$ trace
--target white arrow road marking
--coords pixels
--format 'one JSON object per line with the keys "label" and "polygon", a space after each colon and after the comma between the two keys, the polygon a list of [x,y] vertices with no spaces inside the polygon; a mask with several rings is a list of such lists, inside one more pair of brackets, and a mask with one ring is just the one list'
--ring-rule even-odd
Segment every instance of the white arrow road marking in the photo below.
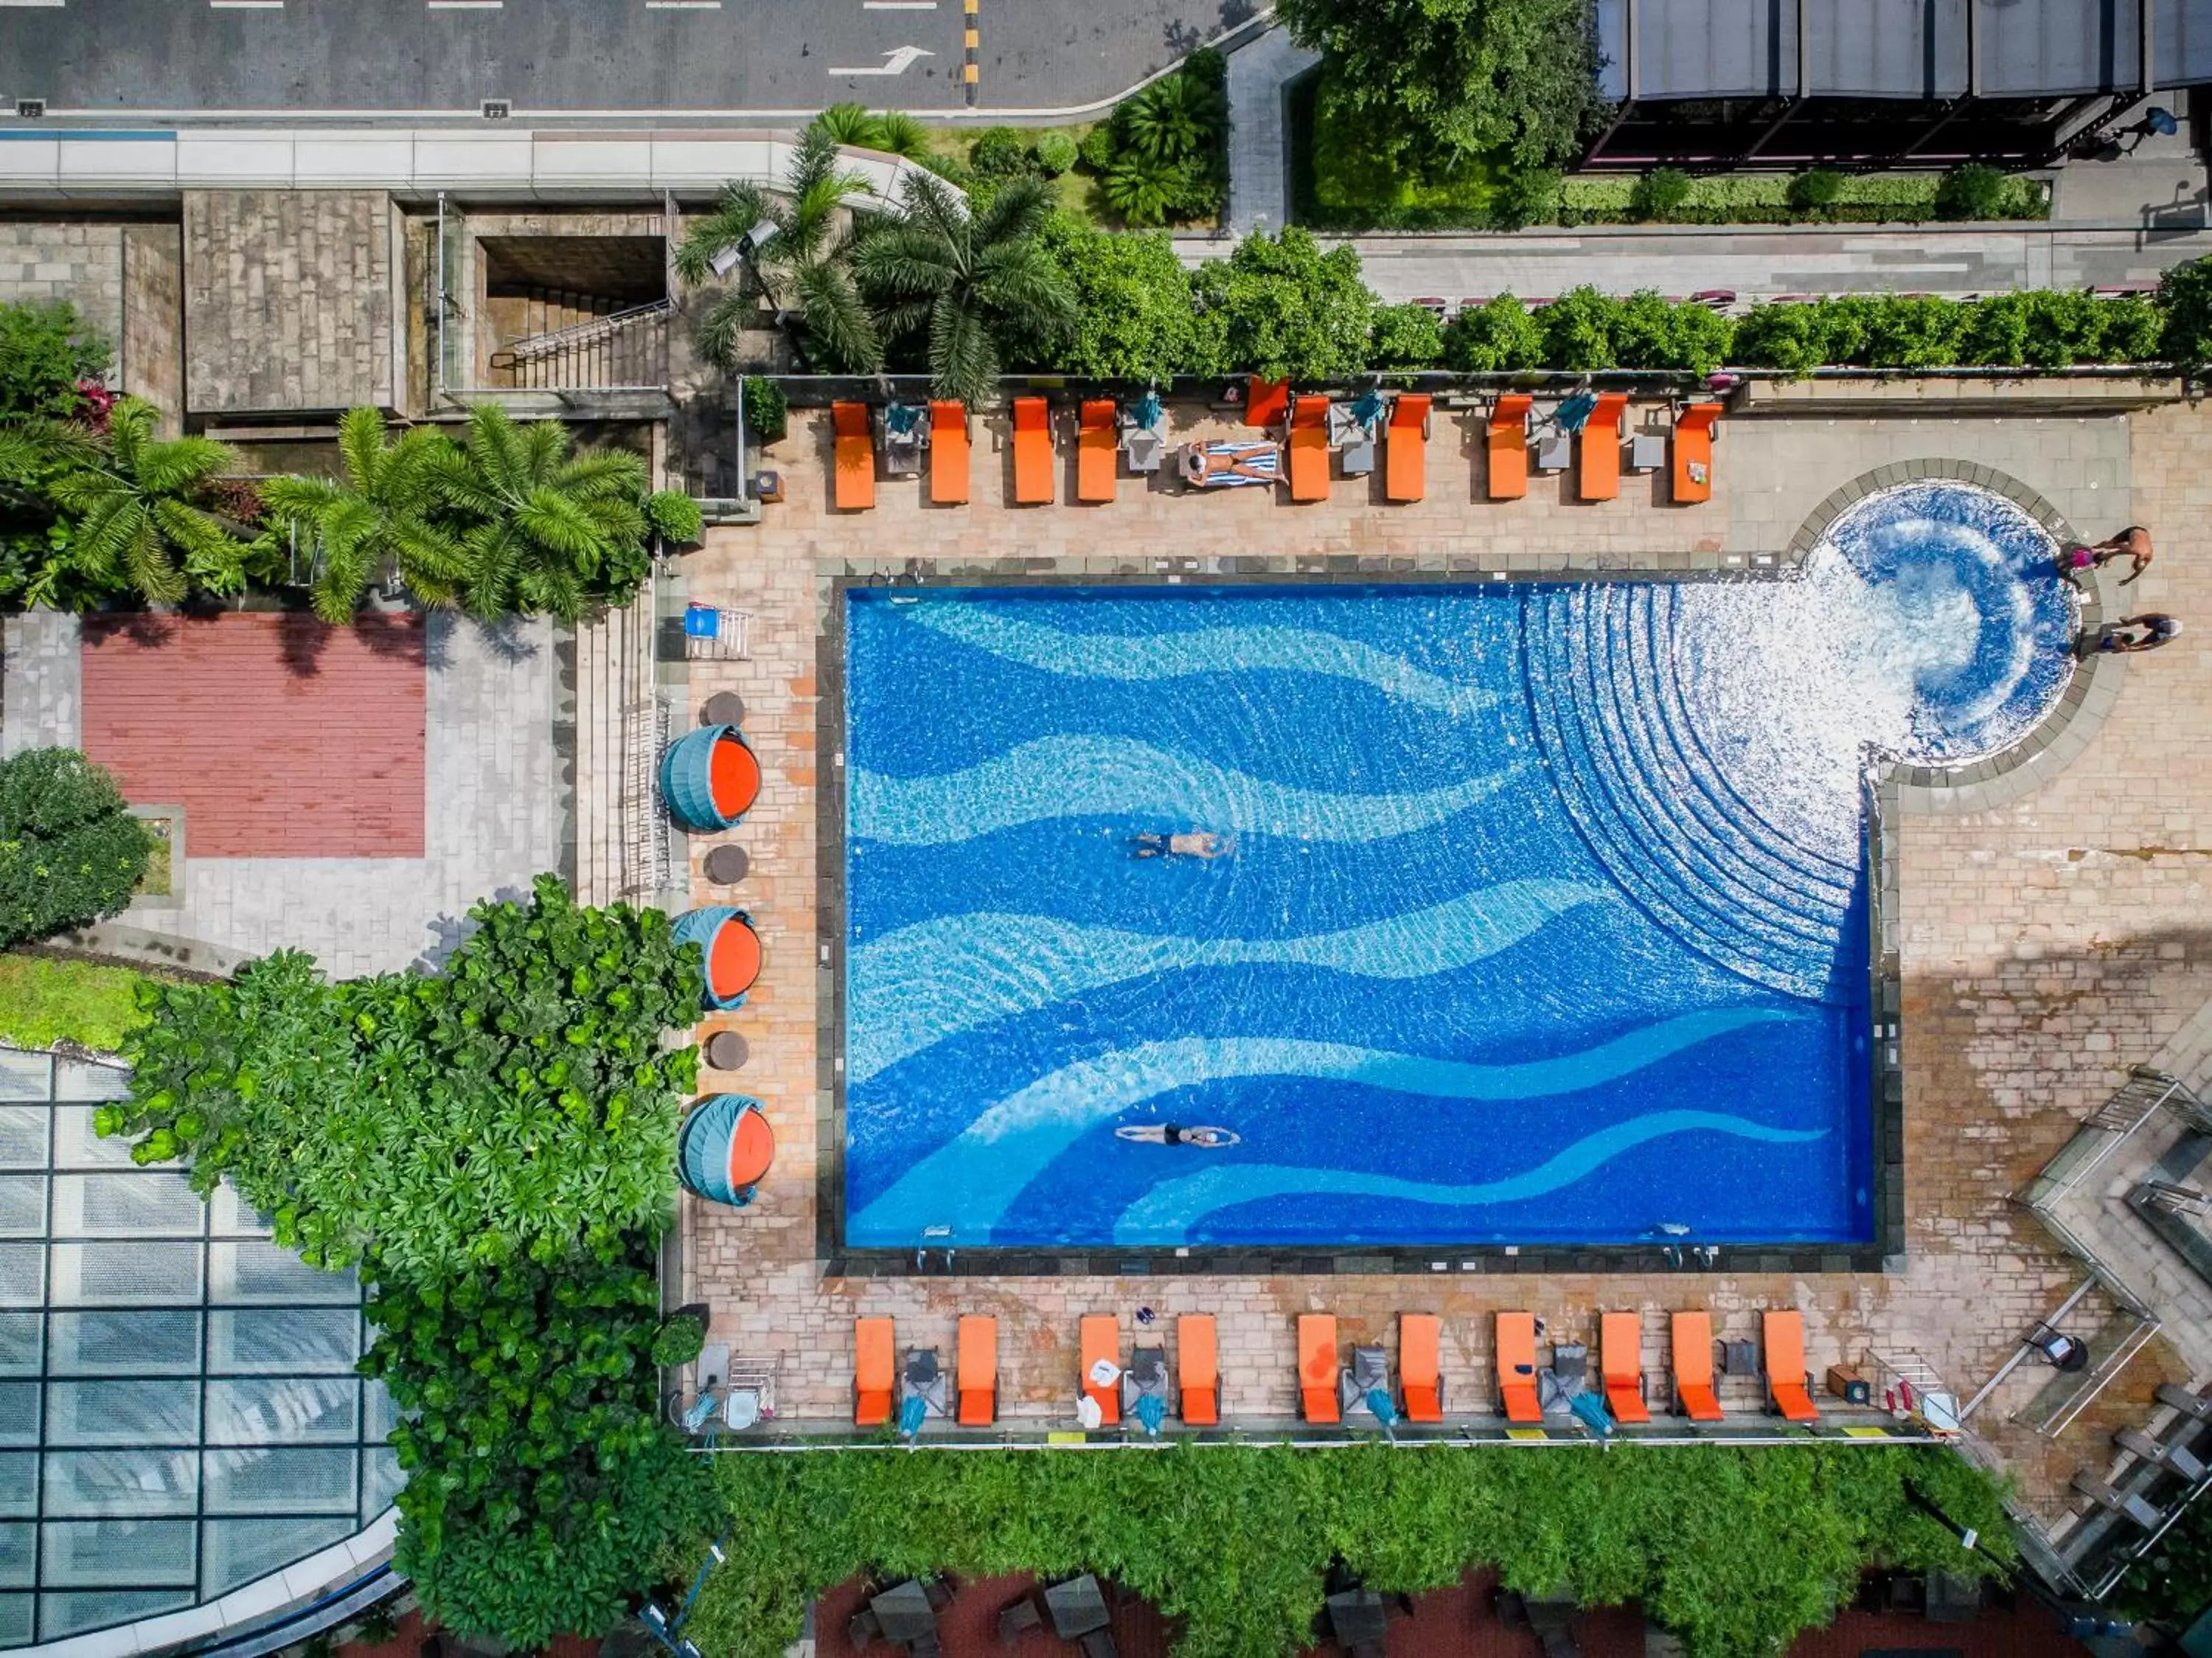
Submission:
{"label": "white arrow road marking", "polygon": [[909,45],[898,47],[885,54],[886,61],[883,65],[876,67],[850,68],[830,67],[827,72],[834,76],[896,76],[902,73],[921,57],[935,55],[926,49]]}

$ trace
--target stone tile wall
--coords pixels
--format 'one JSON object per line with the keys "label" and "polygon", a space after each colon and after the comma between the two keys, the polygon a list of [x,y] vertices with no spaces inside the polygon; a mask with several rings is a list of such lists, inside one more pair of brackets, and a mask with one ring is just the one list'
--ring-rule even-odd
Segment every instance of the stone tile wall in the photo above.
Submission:
{"label": "stone tile wall", "polygon": [[117,223],[69,220],[0,222],[0,303],[66,300],[118,350],[123,344],[125,323],[124,262],[125,227]]}

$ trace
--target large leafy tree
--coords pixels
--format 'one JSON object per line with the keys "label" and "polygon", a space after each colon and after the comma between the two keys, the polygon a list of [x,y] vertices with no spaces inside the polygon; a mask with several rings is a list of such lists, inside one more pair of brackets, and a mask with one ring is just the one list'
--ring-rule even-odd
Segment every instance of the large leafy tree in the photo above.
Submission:
{"label": "large leafy tree", "polygon": [[615,1259],[632,1231],[659,1229],[673,1204],[676,1119],[696,1073],[694,1050],[662,1051],[661,1035],[696,1015],[696,947],[678,944],[659,911],[577,907],[556,877],[539,877],[531,903],[486,902],[471,911],[476,929],[438,975],[411,972],[331,984],[303,952],[278,951],[222,983],[163,984],[149,992],[150,1021],[131,1038],[132,1094],[97,1118],[100,1133],[131,1137],[138,1162],[189,1159],[193,1187],[205,1196],[225,1177],[273,1221],[276,1239],[318,1266],[338,1270],[373,1251],[380,1272],[422,1282],[528,1260],[551,1265],[580,1253]]}
{"label": "large leafy tree", "polygon": [[[787,177],[775,192],[743,183],[727,186],[712,211],[688,228],[674,261],[680,277],[695,287],[714,277],[715,261],[742,247],[749,250],[731,272],[735,279],[710,304],[700,325],[701,345],[709,357],[726,368],[736,366],[739,336],[757,318],[763,298],[795,326],[797,345],[811,367],[835,372],[872,373],[881,367],[883,351],[876,325],[854,283],[851,259],[860,205],[871,193],[866,180],[846,167],[838,148],[837,126],[817,124],[803,135]],[[748,240],[763,225],[774,232],[763,241]]]}
{"label": "large leafy tree", "polygon": [[125,397],[113,405],[104,441],[46,483],[47,497],[77,521],[57,577],[66,570],[105,592],[134,592],[149,603],[177,604],[194,588],[220,595],[241,592],[246,584],[252,547],[200,503],[211,483],[233,466],[234,456],[226,445],[201,436],[156,439],[157,410],[142,400]]}
{"label": "large leafy tree", "polygon": [[922,341],[938,395],[976,403],[992,395],[1003,363],[1032,357],[1074,323],[1077,308],[1065,276],[1041,235],[1054,207],[1049,184],[1033,176],[1010,180],[973,210],[953,189],[931,174],[908,174],[902,186],[902,216],[872,230],[856,249],[854,265],[889,337]]}
{"label": "large leafy tree", "polygon": [[1294,226],[1273,237],[1260,232],[1246,237],[1225,259],[1207,261],[1193,275],[1192,286],[1198,302],[1199,373],[1254,372],[1273,378],[1339,379],[1357,374],[1366,367],[1376,302],[1363,281],[1358,253],[1347,246],[1323,252],[1309,232]]}
{"label": "large leafy tree", "polygon": [[464,442],[430,450],[425,465],[441,502],[463,526],[457,536],[465,564],[461,595],[471,612],[487,618],[515,609],[545,612],[573,622],[595,600],[625,599],[649,572],[645,463],[628,452],[605,451],[577,457],[568,430],[558,421],[518,424],[496,405],[472,408]]}
{"label": "large leafy tree", "polygon": [[388,441],[382,415],[372,407],[349,410],[340,423],[338,445],[343,473],[340,479],[295,477],[271,479],[262,486],[262,498],[278,536],[295,535],[315,552],[312,600],[318,616],[337,625],[349,621],[370,582],[397,574],[418,599],[431,605],[453,602],[468,570],[467,559],[455,539],[434,521],[440,500],[432,459],[451,447],[449,439],[428,428],[418,428]]}
{"label": "large leafy tree", "polygon": [[1362,118],[1377,145],[1414,164],[1439,164],[1490,155],[1524,168],[1558,167],[1577,159],[1601,107],[1595,80],[1596,56],[1588,0],[1279,0],[1277,15],[1297,40],[1324,55],[1322,98],[1342,103]]}
{"label": "large leafy tree", "polygon": [[129,813],[113,776],[73,749],[29,749],[0,763],[0,948],[33,941],[123,910],[144,875],[152,846],[148,832]]}
{"label": "large leafy tree", "polygon": [[1075,304],[1074,323],[1063,337],[1042,342],[1022,360],[1038,367],[1091,378],[1160,381],[1187,370],[1197,344],[1190,277],[1165,232],[1107,234],[1064,213],[1054,213],[1046,225],[1042,240],[1065,274]]}

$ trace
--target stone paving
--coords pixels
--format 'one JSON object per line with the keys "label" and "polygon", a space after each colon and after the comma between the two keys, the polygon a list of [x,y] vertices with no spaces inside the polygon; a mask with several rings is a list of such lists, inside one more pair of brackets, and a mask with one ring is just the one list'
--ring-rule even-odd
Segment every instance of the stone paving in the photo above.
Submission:
{"label": "stone paving", "polygon": [[[532,875],[560,866],[562,814],[553,728],[556,669],[552,626],[543,619],[490,630],[447,614],[429,618],[424,655],[421,855],[413,856],[196,856],[187,816],[181,892],[170,899],[142,899],[108,925],[118,944],[173,939],[214,947],[219,960],[288,946],[308,949],[337,978],[394,969],[450,949],[468,907],[483,897],[526,892]],[[41,613],[8,622],[4,694],[0,696],[0,750],[79,741],[76,619]],[[331,741],[338,735],[327,728],[292,733],[301,743]],[[280,718],[277,710],[264,706],[240,716]],[[145,718],[157,724],[161,710],[149,704]]]}
{"label": "stone paving", "polygon": [[[1400,1309],[1444,1313],[1447,1408],[1486,1410],[1490,1314],[1523,1307],[1572,1332],[1607,1307],[1645,1313],[1647,1366],[1657,1368],[1663,1312],[1706,1304],[1726,1336],[1750,1336],[1762,1307],[1804,1308],[1814,1367],[1872,1354],[1929,1364],[1963,1396],[1995,1371],[2031,1324],[2081,1279],[2011,1196],[2109,1092],[2212,993],[2212,654],[2201,633],[2132,665],[2098,741],[2050,785],[2001,810],[1906,818],[1895,830],[1901,864],[1908,1240],[1904,1270],[1879,1275],[1696,1274],[1279,1277],[823,1279],[817,1259],[815,1121],[831,1081],[814,1035],[825,974],[815,911],[815,643],[830,575],[902,567],[1042,570],[1181,571],[1187,558],[1279,561],[1286,574],[1617,567],[1724,569],[1780,548],[1771,528],[1801,517],[1870,460],[1972,454],[2034,486],[2091,527],[2133,516],[2159,530],[2170,551],[2123,597],[2132,607],[2212,616],[2212,571],[2189,555],[2187,531],[2212,510],[2212,482],[2191,458],[2212,441],[2212,412],[2180,405],[2086,424],[1743,419],[1728,424],[1711,507],[1664,508],[1640,491],[1599,508],[1568,505],[1544,486],[1517,505],[1479,502],[1462,424],[1439,418],[1430,450],[1430,499],[1411,509],[1373,505],[1366,488],[1340,483],[1328,503],[1296,509],[1251,491],[1186,497],[1124,480],[1112,506],[1005,507],[1003,421],[982,421],[975,506],[940,511],[922,506],[919,485],[882,481],[876,511],[844,516],[827,510],[824,422],[803,412],[772,460],[791,494],[757,529],[717,530],[684,562],[692,594],[754,611],[753,660],[693,666],[691,698],[738,689],[768,779],[761,805],[726,837],[751,850],[754,871],[732,897],[694,875],[693,899],[746,905],[767,942],[763,980],[746,1007],[708,1021],[743,1031],[753,1056],[743,1071],[704,1081],[760,1095],[778,1136],[778,1159],[754,1206],[741,1211],[685,1202],[684,1294],[713,1304],[715,1338],[778,1364],[781,1414],[829,1426],[849,1417],[853,1317],[896,1315],[902,1341],[951,1350],[956,1315],[986,1311],[1000,1319],[1003,1413],[1016,1423],[1071,1426],[1077,1316],[1137,1308],[1219,1315],[1224,1411],[1231,1419],[1283,1419],[1293,1408],[1291,1314],[1333,1310],[1347,1340],[1382,1340]],[[2064,1480],[2179,1364],[2157,1343],[2061,1441],[2048,1443],[2008,1420],[2044,1378],[2024,1367],[1974,1418],[2039,1507],[2061,1506]]]}

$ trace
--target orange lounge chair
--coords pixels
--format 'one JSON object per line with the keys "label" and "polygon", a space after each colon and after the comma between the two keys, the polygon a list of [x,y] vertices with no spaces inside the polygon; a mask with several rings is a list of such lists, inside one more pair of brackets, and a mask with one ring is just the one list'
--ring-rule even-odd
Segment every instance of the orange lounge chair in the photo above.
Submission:
{"label": "orange lounge chair", "polygon": [[855,1321],[855,1426],[866,1427],[882,1425],[890,1419],[895,1387],[894,1320],[889,1317],[861,1318]]}
{"label": "orange lounge chair", "polygon": [[1536,1376],[1535,1322],[1533,1314],[1519,1312],[1496,1314],[1496,1361],[1502,1409],[1509,1423],[1537,1425],[1542,1420]]}
{"label": "orange lounge chair", "polygon": [[1298,1366],[1304,1419],[1309,1422],[1333,1423],[1341,1420],[1337,1387],[1339,1368],[1335,1318],[1328,1314],[1300,1314],[1297,1320]]}
{"label": "orange lounge chair", "polygon": [[1711,1314],[1704,1311],[1677,1311],[1672,1317],[1672,1373],[1676,1411],[1695,1421],[1717,1422],[1724,1419],[1715,1390],[1714,1348]]}
{"label": "orange lounge chair", "polygon": [[1441,1319],[1437,1315],[1401,1314],[1399,1323],[1400,1344],[1399,1367],[1403,1414],[1409,1422],[1434,1423],[1442,1422],[1440,1361]]}
{"label": "orange lounge chair", "polygon": [[1012,410],[1012,432],[1015,504],[1050,504],[1054,500],[1054,458],[1048,405],[1042,398],[1016,398]]}
{"label": "orange lounge chair", "polygon": [[1117,1424],[1120,1419],[1120,1381],[1103,1387],[1091,1381],[1091,1371],[1101,1358],[1120,1364],[1119,1320],[1113,1315],[1086,1315],[1081,1320],[1079,1328],[1079,1372],[1082,1392],[1098,1405],[1103,1426]]}
{"label": "orange lounge chair", "polygon": [[1626,393],[1601,393],[1578,437],[1579,496],[1585,503],[1617,499],[1620,485],[1622,426],[1628,401]]}
{"label": "orange lounge chair", "polygon": [[1601,1368],[1607,1405],[1616,1420],[1623,1423],[1647,1423],[1651,1418],[1644,1394],[1639,1314],[1633,1313],[1606,1313],[1601,1320]]}
{"label": "orange lounge chair", "polygon": [[1329,492],[1329,466],[1327,423],[1328,405],[1327,398],[1309,395],[1297,397],[1293,403],[1287,433],[1287,466],[1291,499],[1300,503],[1326,500]]}
{"label": "orange lounge chair", "polygon": [[1210,1314],[1185,1314],[1179,1316],[1177,1326],[1180,1412],[1185,1423],[1195,1426],[1217,1426],[1218,1420],[1218,1338],[1215,1317]]}
{"label": "orange lounge chair", "polygon": [[936,400],[930,404],[930,499],[934,505],[967,504],[969,499],[970,444],[966,407],[958,400]]}
{"label": "orange lounge chair", "polygon": [[957,1370],[958,1394],[957,1421],[962,1426],[989,1426],[995,1421],[998,1340],[995,1318],[986,1315],[964,1315],[959,1320],[957,1328]]}
{"label": "orange lounge chair", "polygon": [[1671,445],[1672,501],[1678,504],[1700,503],[1711,500],[1712,442],[1723,406],[1714,402],[1692,405],[1681,412],[1674,425]]}
{"label": "orange lounge chair", "polygon": [[1118,456],[1117,405],[1110,399],[1085,400],[1080,408],[1078,439],[1078,501],[1086,503],[1109,503],[1115,498]]}
{"label": "orange lounge chair", "polygon": [[1401,393],[1394,401],[1386,430],[1385,448],[1385,498],[1391,503],[1413,503],[1423,499],[1425,491],[1425,444],[1429,436],[1431,398],[1429,394]]}
{"label": "orange lounge chair", "polygon": [[1819,1413],[1810,1397],[1811,1377],[1806,1365],[1802,1314],[1794,1310],[1767,1311],[1762,1315],[1767,1393],[1771,1408],[1791,1423],[1810,1423],[1818,1420]]}
{"label": "orange lounge chair", "polygon": [[1504,394],[1496,399],[1487,426],[1487,494],[1491,500],[1520,499],[1527,494],[1528,472],[1528,424],[1534,399],[1527,394]]}
{"label": "orange lounge chair", "polygon": [[869,411],[865,403],[837,402],[832,404],[834,441],[834,504],[837,510],[861,510],[872,509],[875,503],[875,460]]}
{"label": "orange lounge chair", "polygon": [[1269,428],[1281,423],[1289,412],[1291,396],[1288,380],[1269,381],[1255,375],[1249,380],[1243,422],[1248,427]]}

